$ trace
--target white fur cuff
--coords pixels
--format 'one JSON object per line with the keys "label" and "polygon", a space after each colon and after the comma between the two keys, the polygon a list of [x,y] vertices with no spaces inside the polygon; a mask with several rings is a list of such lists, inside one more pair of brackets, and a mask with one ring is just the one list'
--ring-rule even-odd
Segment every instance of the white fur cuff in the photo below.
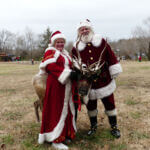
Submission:
{"label": "white fur cuff", "polygon": [[98,112],[98,110],[96,108],[95,110],[89,111],[88,110],[88,115],[89,117],[93,117],[97,116]]}
{"label": "white fur cuff", "polygon": [[38,142],[39,144],[43,144],[45,140],[45,135],[43,134],[39,134]]}
{"label": "white fur cuff", "polygon": [[58,80],[60,82],[63,84],[65,84],[67,80],[70,75],[71,70],[69,68],[65,68],[59,77]]}
{"label": "white fur cuff", "polygon": [[111,110],[105,110],[106,115],[109,116],[116,116],[117,114],[117,110],[115,109]]}
{"label": "white fur cuff", "polygon": [[89,98],[90,100],[101,99],[110,95],[114,92],[116,88],[116,84],[114,78],[107,86],[97,89],[91,89],[90,93],[89,94]]}
{"label": "white fur cuff", "polygon": [[121,63],[116,63],[118,64],[111,65],[109,68],[110,75],[112,76],[116,74],[118,74],[122,72],[122,68],[120,64]]}

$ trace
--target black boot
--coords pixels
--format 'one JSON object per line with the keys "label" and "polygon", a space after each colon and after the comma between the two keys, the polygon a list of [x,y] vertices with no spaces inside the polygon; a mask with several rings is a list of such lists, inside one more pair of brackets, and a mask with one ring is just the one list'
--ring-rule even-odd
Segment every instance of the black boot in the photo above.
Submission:
{"label": "black boot", "polygon": [[77,87],[74,91],[73,99],[74,103],[75,113],[75,123],[77,121],[78,109],[78,101],[79,97],[78,96],[78,92]]}
{"label": "black boot", "polygon": [[113,126],[111,132],[112,135],[116,138],[120,138],[121,134],[120,135],[120,130],[116,127],[118,126]]}
{"label": "black boot", "polygon": [[111,125],[112,131],[111,129],[111,134],[116,138],[120,138],[121,134],[120,135],[120,131],[117,127],[117,117],[115,116],[108,116],[110,125]]}
{"label": "black boot", "polygon": [[97,129],[97,116],[95,117],[90,117],[90,120],[91,126],[90,130],[89,130],[87,135],[89,136],[95,134]]}
{"label": "black boot", "polygon": [[78,104],[76,103],[74,104],[75,108],[75,122],[77,122],[78,109]]}

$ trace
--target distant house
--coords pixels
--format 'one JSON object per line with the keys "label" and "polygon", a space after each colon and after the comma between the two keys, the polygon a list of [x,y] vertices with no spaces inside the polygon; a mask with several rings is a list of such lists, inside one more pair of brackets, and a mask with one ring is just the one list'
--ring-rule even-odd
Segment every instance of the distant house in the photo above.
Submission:
{"label": "distant house", "polygon": [[0,52],[0,61],[12,61],[16,60],[16,56],[12,54],[7,54],[4,52]]}
{"label": "distant house", "polygon": [[5,52],[1,52],[0,55],[0,61],[9,61],[9,58]]}

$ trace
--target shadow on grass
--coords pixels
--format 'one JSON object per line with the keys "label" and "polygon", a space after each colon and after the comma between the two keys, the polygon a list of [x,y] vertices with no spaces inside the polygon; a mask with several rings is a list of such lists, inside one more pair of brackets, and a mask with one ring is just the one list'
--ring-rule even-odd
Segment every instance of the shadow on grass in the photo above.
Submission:
{"label": "shadow on grass", "polygon": [[[98,129],[95,135],[89,136],[87,136],[87,130],[83,129],[79,129],[77,135],[76,133],[76,137],[70,145],[69,144],[70,149],[83,150],[87,150],[100,149],[104,150],[106,146],[107,147],[111,150],[123,150],[126,148],[126,144],[123,143],[119,144],[115,144],[114,140],[116,139],[110,134],[110,130],[108,129]],[[51,144],[49,143],[44,143],[43,145],[39,145],[37,142],[38,138],[38,134],[40,129],[40,125],[36,123],[29,123],[31,124],[26,124],[25,131],[22,142],[21,147],[22,150],[47,150],[52,149]]]}
{"label": "shadow on grass", "polygon": [[78,130],[78,132],[76,136],[76,139],[74,140],[72,145],[70,146],[73,147],[78,147],[78,149],[85,150],[97,149],[101,147],[102,148],[107,144],[108,144],[114,141],[114,138],[110,133],[109,129],[104,129],[100,130],[97,130],[96,134],[92,135],[93,136],[88,136],[87,134],[87,130]]}

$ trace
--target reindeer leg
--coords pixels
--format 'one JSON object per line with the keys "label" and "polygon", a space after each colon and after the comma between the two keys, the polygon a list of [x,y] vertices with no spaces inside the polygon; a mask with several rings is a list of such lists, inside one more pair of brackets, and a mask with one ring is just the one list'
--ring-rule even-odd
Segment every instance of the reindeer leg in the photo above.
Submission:
{"label": "reindeer leg", "polygon": [[42,112],[43,108],[43,99],[41,100],[39,100],[40,109]]}
{"label": "reindeer leg", "polygon": [[40,122],[39,111],[38,112],[39,104],[39,100],[38,100],[34,102],[35,114],[38,122]]}

